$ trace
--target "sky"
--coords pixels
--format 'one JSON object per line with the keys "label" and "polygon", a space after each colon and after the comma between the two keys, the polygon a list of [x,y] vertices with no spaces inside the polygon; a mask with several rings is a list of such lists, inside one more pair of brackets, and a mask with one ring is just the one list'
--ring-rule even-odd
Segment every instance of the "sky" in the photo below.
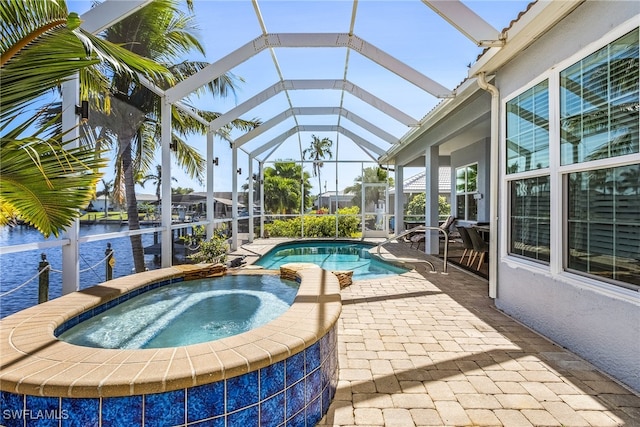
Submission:
{"label": "sky", "polygon": [[[279,81],[280,74],[285,79],[346,79],[418,120],[438,104],[438,99],[356,52],[342,47],[329,48],[279,48],[272,51],[264,50],[230,71],[245,81],[238,85],[236,96],[224,99],[208,97],[188,99],[198,107],[224,113]],[[454,89],[466,78],[468,66],[475,61],[482,50],[419,0],[403,0],[383,1],[360,0],[355,10],[354,34],[449,89]],[[213,63],[263,34],[252,1],[194,0],[196,18],[199,28],[199,37],[206,49],[206,57],[193,57]],[[261,0],[257,4],[268,33],[349,33],[354,5],[353,1],[283,1]],[[399,139],[411,129],[347,92],[335,90],[297,90],[280,93],[242,116],[246,119],[258,118],[263,122],[292,107],[343,107]],[[300,159],[300,150],[308,147],[312,134],[333,140],[333,157],[351,161],[373,161],[348,138],[340,133],[302,132],[287,139],[267,160]],[[525,9],[528,1],[464,1],[466,5],[498,30],[503,29]],[[327,162],[321,171],[321,185],[330,191],[351,185],[361,172],[361,163],[347,163],[337,166]],[[296,118],[299,125],[334,125],[338,124],[385,150],[389,148],[389,144],[350,121],[338,116],[306,116]],[[215,171],[215,191],[231,191],[231,150],[228,143],[216,137],[213,154],[220,159]],[[289,118],[243,146],[249,152],[296,126],[295,119]],[[205,188],[190,179],[176,167],[172,167],[172,173],[179,181],[172,186],[190,187],[203,192]],[[238,184],[246,183],[248,156],[240,151],[238,164],[242,169]],[[205,136],[195,135],[188,138],[189,143],[205,154]],[[83,13],[91,4],[84,1],[67,1],[69,10]],[[313,193],[318,193],[318,179],[312,177]],[[146,188],[139,188],[137,192],[154,193],[149,183]],[[232,136],[236,140],[243,132],[233,131]],[[405,178],[419,171],[407,170]],[[312,171],[309,163],[304,169]]]}

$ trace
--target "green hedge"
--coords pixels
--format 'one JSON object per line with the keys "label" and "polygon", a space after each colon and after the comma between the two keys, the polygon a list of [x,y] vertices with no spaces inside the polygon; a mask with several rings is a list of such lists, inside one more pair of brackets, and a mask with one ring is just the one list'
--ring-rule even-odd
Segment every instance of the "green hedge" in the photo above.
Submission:
{"label": "green hedge", "polygon": [[[304,237],[334,237],[336,216],[334,215],[304,215]],[[338,209],[338,237],[353,237],[360,232],[359,224],[360,222],[360,217],[356,215],[360,212],[357,206],[346,208]],[[269,224],[265,224],[265,230],[269,236],[276,237],[301,237],[301,216],[286,220],[276,220]],[[342,216],[344,215],[353,215],[351,216]]]}

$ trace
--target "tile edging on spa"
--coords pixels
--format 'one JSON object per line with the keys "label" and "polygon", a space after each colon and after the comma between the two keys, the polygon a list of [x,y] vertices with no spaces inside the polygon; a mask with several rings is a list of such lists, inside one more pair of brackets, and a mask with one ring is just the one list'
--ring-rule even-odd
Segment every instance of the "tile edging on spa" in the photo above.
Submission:
{"label": "tile edging on spa", "polygon": [[[148,349],[136,350],[97,349],[82,360],[93,359],[92,363],[75,362],[81,372],[73,374],[73,368],[60,378],[42,378],[35,372],[29,372],[27,366],[32,363],[52,367],[66,363],[66,351],[61,351],[61,346],[68,346],[68,352],[77,352],[78,346],[57,340],[53,332],[71,319],[140,289],[167,281],[172,283],[196,277],[211,266],[185,265],[150,271],[117,279],[95,286],[92,291],[80,291],[25,310],[0,321],[1,349],[0,359],[3,372],[0,376],[0,389],[7,392],[40,395],[64,395],[70,397],[99,397],[131,395],[135,388],[135,394],[154,393],[175,390],[185,386],[201,385],[241,375],[285,359],[312,345],[336,323],[341,311],[339,284],[333,275],[322,275],[324,294],[316,296],[313,302],[294,302],[283,318],[278,318],[259,328],[231,337],[226,345],[225,339],[214,341],[215,345],[203,343],[180,347],[185,350],[183,360],[188,362],[199,355],[210,355],[213,361],[221,361],[205,368],[188,363],[182,365],[184,372],[169,371],[175,360],[144,360],[144,351],[152,358],[159,353]],[[252,343],[270,356],[260,360],[224,360],[219,354],[229,354],[228,350],[238,354],[237,349]],[[303,296],[310,295],[304,287],[313,287],[322,269],[315,273],[309,269],[297,272]],[[135,386],[131,386],[131,371],[136,365],[139,369]],[[273,274],[274,272],[247,271],[247,274]],[[102,374],[93,380],[90,374],[95,371]],[[288,311],[301,315],[286,317]],[[118,352],[117,362],[109,362]],[[19,335],[36,330],[27,337]],[[104,382],[106,370],[110,381]],[[320,307],[323,315],[316,315]]]}

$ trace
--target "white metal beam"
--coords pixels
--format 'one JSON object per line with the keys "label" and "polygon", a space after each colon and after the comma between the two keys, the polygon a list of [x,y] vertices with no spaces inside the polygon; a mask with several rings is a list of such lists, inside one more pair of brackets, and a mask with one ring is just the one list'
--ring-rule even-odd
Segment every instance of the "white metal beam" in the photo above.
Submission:
{"label": "white metal beam", "polygon": [[328,79],[330,80],[287,80],[278,82],[244,102],[225,113],[221,115],[210,123],[210,130],[214,132],[274,96],[285,90],[344,90],[348,92],[382,112],[407,126],[417,126],[419,121],[349,81]]}
{"label": "white metal beam", "polygon": [[424,3],[454,27],[477,45],[486,47],[501,46],[505,43],[501,38],[500,32],[493,27],[459,0],[423,0]]}
{"label": "white metal beam", "polygon": [[134,13],[154,0],[130,0],[124,1],[110,0],[106,0],[90,9],[81,15],[81,28],[89,33],[96,34],[102,31]]}
{"label": "white metal beam", "polygon": [[390,144],[396,143],[399,139],[390,134],[357,115],[345,109],[338,107],[299,107],[288,109],[268,120],[256,128],[236,139],[234,143],[238,148],[249,142],[268,130],[274,127],[288,118],[297,115],[339,115],[344,117]]}
{"label": "white metal beam", "polygon": [[282,143],[288,138],[299,132],[337,132],[342,134],[349,138],[358,146],[364,150],[362,151],[374,160],[378,160],[365,150],[365,148],[380,156],[385,152],[385,151],[361,137],[346,129],[341,126],[331,125],[301,125],[292,128],[257,148],[248,154],[250,158],[254,158],[273,147]]}
{"label": "white metal beam", "polygon": [[168,99],[172,102],[178,101],[203,86],[224,74],[263,50],[268,48],[283,47],[345,47],[350,48],[436,97],[443,98],[452,97],[452,91],[357,36],[344,33],[283,33],[281,34],[268,34],[258,37],[179,83],[166,91]]}

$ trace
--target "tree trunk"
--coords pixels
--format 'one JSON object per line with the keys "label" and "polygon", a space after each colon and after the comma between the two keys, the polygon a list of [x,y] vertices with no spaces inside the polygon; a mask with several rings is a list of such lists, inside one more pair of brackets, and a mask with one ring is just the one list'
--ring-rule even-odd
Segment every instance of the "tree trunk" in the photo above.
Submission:
{"label": "tree trunk", "polygon": [[[127,209],[129,230],[139,230],[140,226],[137,207],[137,201],[135,193],[135,172],[133,166],[131,148],[131,143],[133,136],[127,135],[127,132],[119,133],[118,139],[124,177]],[[132,254],[136,273],[145,271],[144,256],[144,251],[141,235],[130,236],[132,250]]]}

